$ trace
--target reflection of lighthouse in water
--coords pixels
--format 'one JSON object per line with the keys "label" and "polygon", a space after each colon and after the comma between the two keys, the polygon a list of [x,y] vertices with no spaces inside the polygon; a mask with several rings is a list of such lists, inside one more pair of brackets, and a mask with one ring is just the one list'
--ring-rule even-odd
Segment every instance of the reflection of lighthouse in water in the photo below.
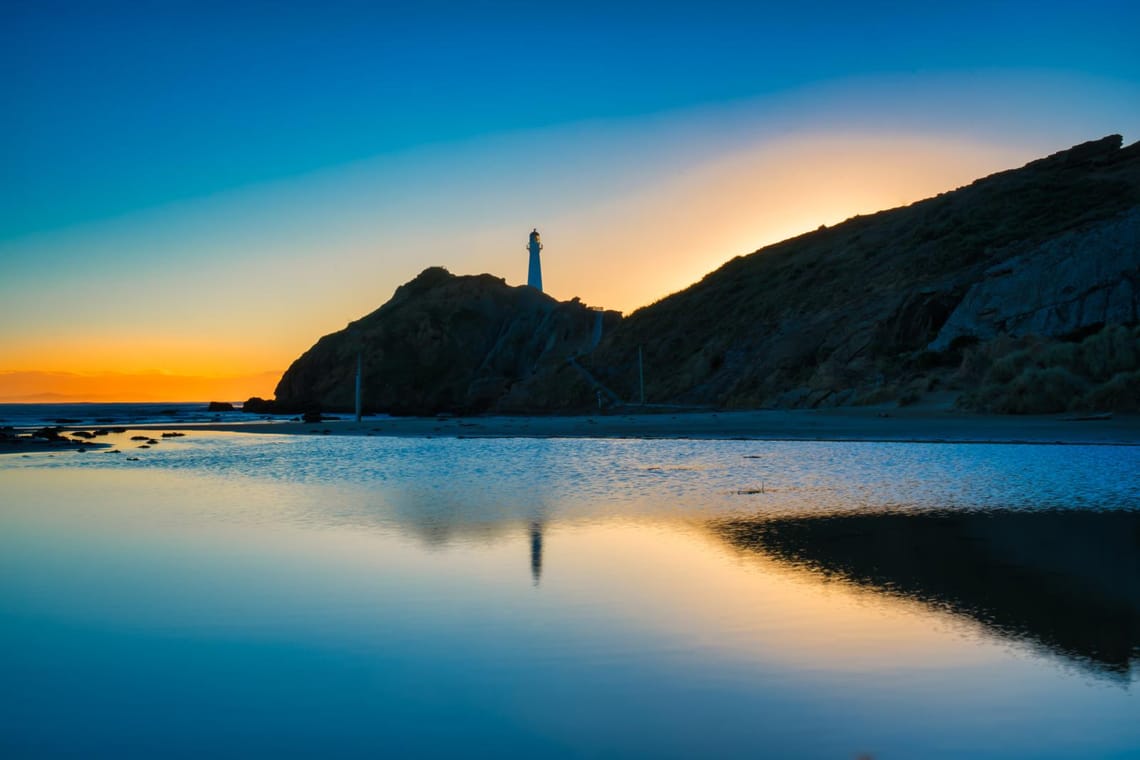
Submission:
{"label": "reflection of lighthouse in water", "polygon": [[533,582],[536,587],[539,584],[542,572],[543,526],[541,522],[535,521],[530,524],[531,571]]}
{"label": "reflection of lighthouse in water", "polygon": [[541,292],[543,290],[541,269],[540,252],[543,248],[539,234],[536,228],[530,233],[528,246],[529,256],[528,285],[533,288]]}

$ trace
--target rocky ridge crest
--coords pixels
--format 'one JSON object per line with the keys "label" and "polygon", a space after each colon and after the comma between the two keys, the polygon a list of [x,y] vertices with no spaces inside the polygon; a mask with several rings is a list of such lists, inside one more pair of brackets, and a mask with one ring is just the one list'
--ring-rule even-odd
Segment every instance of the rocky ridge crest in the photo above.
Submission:
{"label": "rocky ridge crest", "polygon": [[289,368],[276,389],[279,408],[351,409],[357,353],[364,355],[366,404],[373,410],[405,414],[582,411],[638,400],[640,393],[639,353],[643,356],[646,399],[651,404],[725,408],[808,407],[916,401],[931,391],[949,391],[970,409],[1021,412],[1088,408],[1125,410],[1140,406],[1140,143],[1126,147],[1118,134],[1071,148],[908,206],[854,218],[732,259],[697,283],[623,319],[615,312],[597,312],[576,301],[564,302],[488,275],[457,277],[440,268],[427,269],[373,313],[322,339]]}

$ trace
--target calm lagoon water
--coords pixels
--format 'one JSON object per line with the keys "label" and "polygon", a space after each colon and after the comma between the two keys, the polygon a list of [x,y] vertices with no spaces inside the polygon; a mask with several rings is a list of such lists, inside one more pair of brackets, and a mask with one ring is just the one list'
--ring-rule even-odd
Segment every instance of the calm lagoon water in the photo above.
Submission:
{"label": "calm lagoon water", "polygon": [[121,455],[98,452],[0,456],[0,756],[509,755],[876,757],[1139,757],[1140,738],[1140,448],[1118,447],[709,441],[390,439],[192,433],[144,451],[120,436]]}

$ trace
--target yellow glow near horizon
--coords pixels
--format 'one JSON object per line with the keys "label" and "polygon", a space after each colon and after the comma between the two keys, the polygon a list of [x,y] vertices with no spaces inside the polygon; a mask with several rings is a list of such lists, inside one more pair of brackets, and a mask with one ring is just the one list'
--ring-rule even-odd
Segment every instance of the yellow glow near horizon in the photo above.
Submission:
{"label": "yellow glow near horizon", "polygon": [[[440,160],[436,178],[422,178],[416,216],[395,205],[382,219],[369,212],[368,194],[393,179],[363,171],[313,180],[325,195],[306,195],[303,184],[281,192],[302,210],[283,222],[282,209],[256,195],[245,215],[222,203],[164,227],[160,216],[139,239],[140,251],[162,250],[166,258],[161,266],[143,258],[128,277],[97,268],[96,260],[111,260],[136,234],[129,225],[100,241],[88,263],[96,283],[80,277],[53,285],[53,297],[7,306],[23,321],[18,332],[0,329],[0,400],[56,393],[78,400],[225,400],[271,395],[280,372],[319,338],[376,309],[401,284],[429,265],[445,265],[455,274],[490,272],[518,285],[526,280],[525,236],[533,222],[542,230],[544,279],[551,296],[629,312],[688,286],[732,258],[824,224],[916,201],[1034,158],[1034,149],[917,135],[872,136],[831,132],[767,141],[677,161],[677,174],[645,169],[635,182],[590,196],[589,181],[563,168],[578,183],[560,203],[557,194],[534,206],[507,179],[486,188],[492,200],[477,197],[478,181],[449,186],[447,162]],[[426,209],[435,204],[448,204],[437,226]],[[211,227],[214,217],[232,224],[235,216],[252,227]],[[30,390],[36,373],[71,373],[67,380],[39,375],[42,385]],[[210,260],[194,256],[201,246],[216,248]],[[353,198],[352,204],[337,205],[336,198]]]}
{"label": "yellow glow near horizon", "polygon": [[48,344],[24,345],[21,340],[10,346],[0,371],[74,372],[81,374],[115,373],[136,375],[151,374],[209,377],[228,377],[239,375],[255,374],[270,368],[287,366],[289,360],[282,363],[280,349],[269,349],[254,338],[248,346],[243,346],[230,335],[226,344],[190,334],[181,336],[151,335],[141,331],[131,335],[67,335],[55,337]]}
{"label": "yellow glow near horizon", "polygon": [[28,403],[89,401],[112,402],[167,402],[242,401],[252,396],[271,398],[281,373],[276,371],[234,376],[191,376],[153,372],[125,373],[105,372],[87,373],[16,371],[0,373],[0,403]]}
{"label": "yellow glow near horizon", "polygon": [[987,174],[1019,165],[1026,157],[1008,147],[954,140],[903,136],[887,137],[823,135],[797,138],[717,158],[659,187],[646,188],[643,193],[600,213],[595,226],[574,231],[565,243],[555,238],[547,246],[546,279],[559,297],[582,295],[587,302],[628,312],[689,286],[730,259],[826,225],[833,225],[854,216],[901,206],[959,187]]}

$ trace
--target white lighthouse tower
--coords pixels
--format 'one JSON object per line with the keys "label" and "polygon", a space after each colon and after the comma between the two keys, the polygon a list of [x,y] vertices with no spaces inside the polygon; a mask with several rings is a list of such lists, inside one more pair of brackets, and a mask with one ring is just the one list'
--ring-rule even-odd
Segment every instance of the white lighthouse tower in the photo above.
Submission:
{"label": "white lighthouse tower", "polygon": [[528,247],[529,255],[528,285],[540,292],[543,290],[541,269],[540,252],[543,246],[541,242],[540,235],[535,227],[530,234]]}

